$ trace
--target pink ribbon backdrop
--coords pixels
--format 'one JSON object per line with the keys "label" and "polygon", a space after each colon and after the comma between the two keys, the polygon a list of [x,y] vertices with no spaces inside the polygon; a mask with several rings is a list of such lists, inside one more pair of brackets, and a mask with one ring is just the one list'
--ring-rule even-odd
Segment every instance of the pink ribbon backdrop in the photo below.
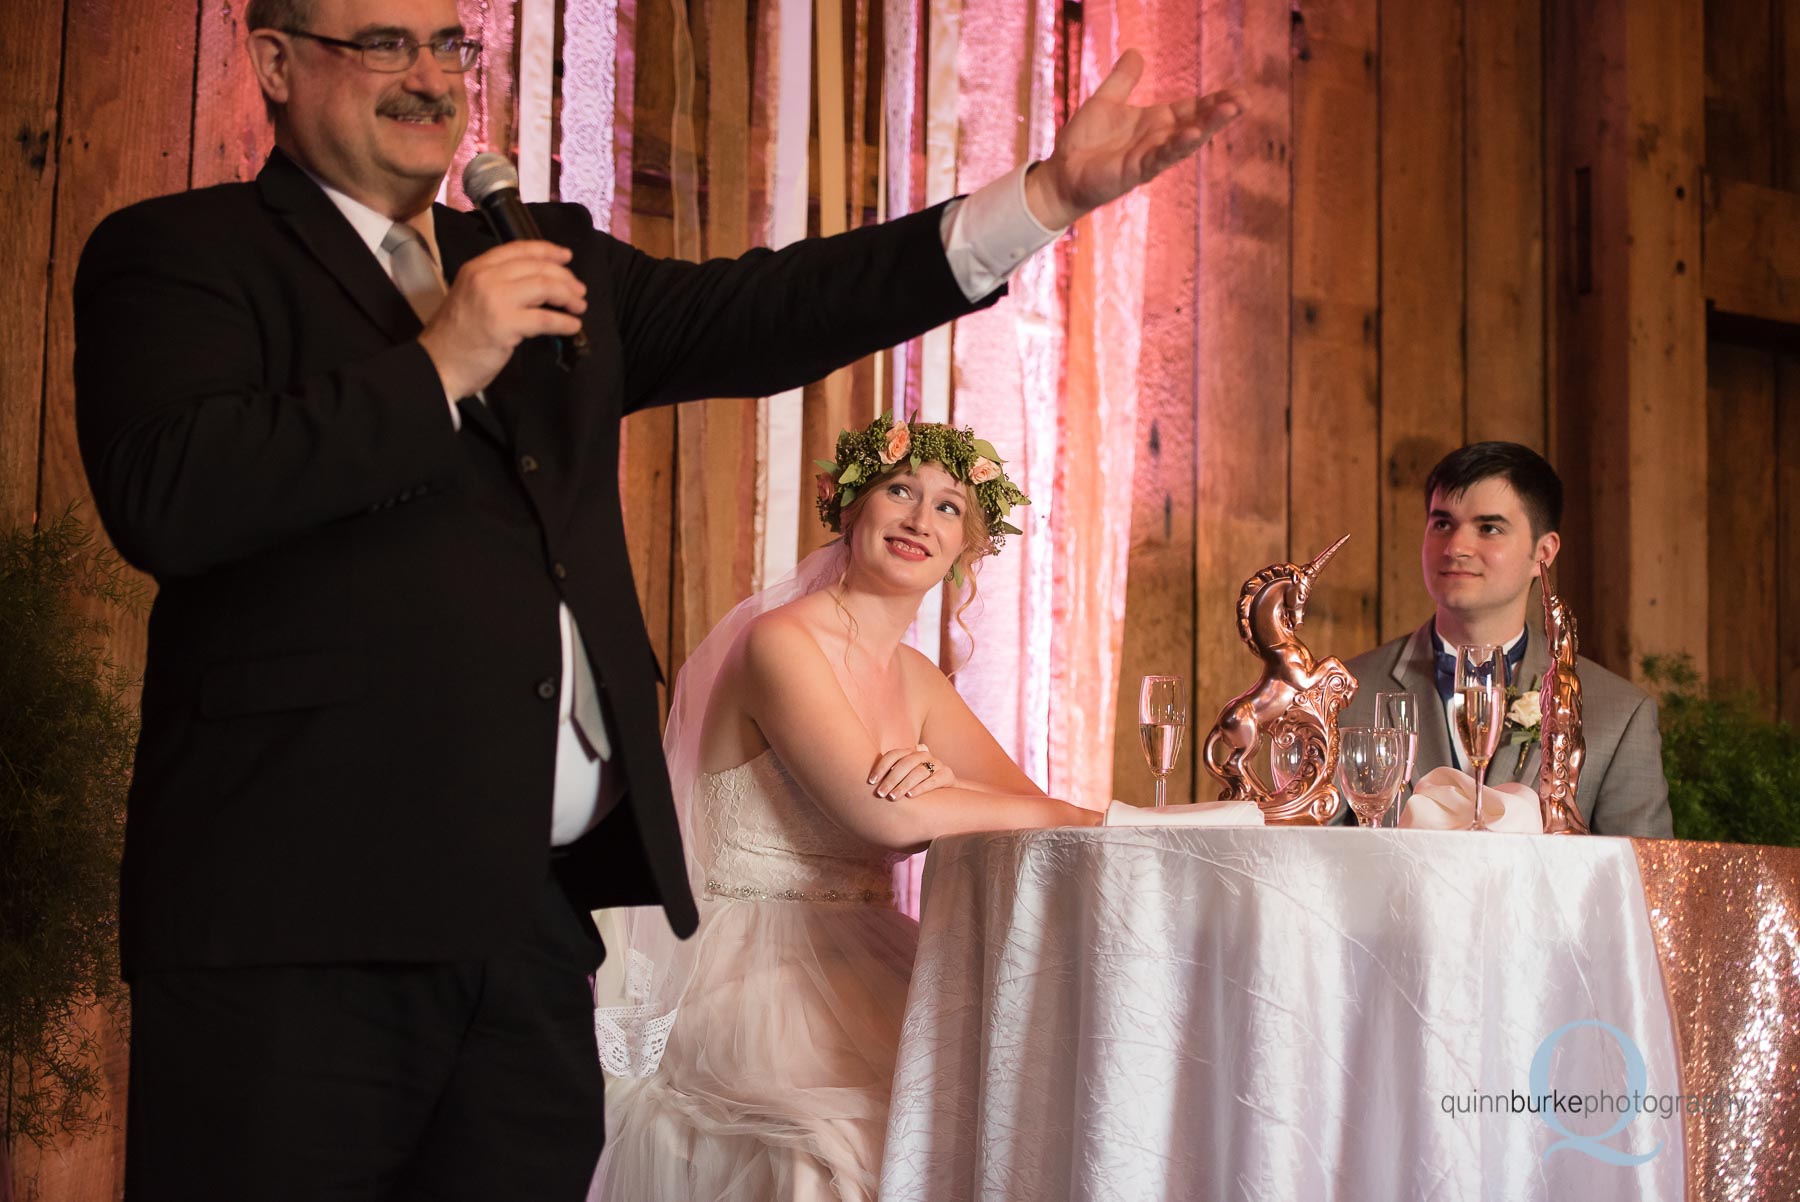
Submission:
{"label": "pink ribbon backdrop", "polygon": [[[1007,301],[813,390],[757,401],[753,433],[721,416],[724,400],[681,414],[679,436],[663,444],[628,427],[628,451],[673,459],[671,623],[670,668],[734,601],[782,574],[823,535],[810,529],[813,455],[830,455],[828,426],[867,422],[881,407],[972,427],[1008,454],[1009,469],[1035,501],[1003,556],[984,562],[965,637],[946,597],[929,598],[910,640],[955,673],[959,690],[1033,779],[1058,796],[1109,798],[1137,421],[1136,387],[1146,223],[1141,195],[1097,214],[1014,276]],[[1147,33],[1140,4],[1088,3],[1079,26],[1064,26],[1058,0],[861,0],[825,8],[795,0],[569,0],[561,7],[561,70],[553,140],[541,142],[561,198],[586,204],[599,224],[630,237],[635,213],[672,214],[668,250],[687,255],[733,251],[711,236],[725,207],[741,216],[746,242],[776,245],[938,202],[1049,154],[1059,119],[1103,78],[1119,49]],[[520,158],[534,154],[525,84],[549,74],[527,60],[551,41],[528,36],[552,0],[519,0]],[[753,479],[684,485],[682,456],[714,462],[722,438],[754,440]],[[655,54],[673,65],[674,101],[637,112],[636,66]],[[667,200],[632,193],[664,184],[633,177],[633,162],[648,153],[668,162]],[[919,858],[898,873],[903,905],[916,911]],[[741,101],[742,127],[727,131],[724,101]],[[628,520],[645,521],[645,508],[627,487]],[[654,552],[636,566],[641,580],[661,562]],[[731,132],[747,134],[747,146],[729,151]]]}

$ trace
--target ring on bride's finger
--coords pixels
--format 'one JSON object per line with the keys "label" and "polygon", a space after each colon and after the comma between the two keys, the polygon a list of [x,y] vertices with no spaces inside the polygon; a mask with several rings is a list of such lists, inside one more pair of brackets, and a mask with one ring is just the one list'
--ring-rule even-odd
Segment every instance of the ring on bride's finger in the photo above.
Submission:
{"label": "ring on bride's finger", "polygon": [[930,761],[925,761],[923,765],[926,770],[928,775],[934,775],[936,770],[936,766],[934,762]]}

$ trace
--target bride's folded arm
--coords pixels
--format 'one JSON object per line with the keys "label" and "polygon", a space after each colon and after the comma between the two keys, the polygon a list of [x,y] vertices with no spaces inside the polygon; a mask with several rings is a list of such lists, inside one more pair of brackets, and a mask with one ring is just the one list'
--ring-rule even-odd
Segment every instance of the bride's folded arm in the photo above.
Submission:
{"label": "bride's folded arm", "polygon": [[988,830],[1099,825],[1102,814],[1045,796],[1010,760],[937,670],[923,742],[953,767],[959,779],[977,779],[989,787],[957,785],[909,796],[882,798],[869,778],[882,751],[858,719],[817,642],[800,623],[772,615],[753,623],[740,642],[743,704],[747,714],[805,793],[833,820],[866,842],[893,850],[916,851],[942,835]]}
{"label": "bride's folded arm", "polygon": [[955,767],[962,785],[982,791],[1042,797],[1045,792],[1020,768],[971,709],[949,678],[927,658],[912,647],[902,647],[900,652],[912,666],[930,702],[922,731],[922,742]]}

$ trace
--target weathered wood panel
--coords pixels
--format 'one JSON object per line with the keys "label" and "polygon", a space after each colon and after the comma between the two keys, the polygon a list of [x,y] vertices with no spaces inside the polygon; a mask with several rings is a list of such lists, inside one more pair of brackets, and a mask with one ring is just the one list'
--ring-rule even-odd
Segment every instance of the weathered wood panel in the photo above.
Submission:
{"label": "weathered wood panel", "polygon": [[1775,61],[1771,0],[1704,0],[1704,126],[1706,171],[1713,177],[1767,184],[1773,182],[1777,128],[1775,120]]}
{"label": "weathered wood panel", "polygon": [[104,1094],[95,1111],[98,1127],[78,1138],[65,1138],[42,1150],[26,1144],[14,1150],[13,1181],[17,1202],[116,1202],[123,1197],[124,1176],[126,1095],[129,1057],[127,1035],[118,1017],[93,1006],[82,1011],[76,1021],[80,1033],[94,1041]]}
{"label": "weathered wood panel", "polygon": [[[1135,804],[1147,804],[1153,796],[1153,782],[1141,750],[1137,719],[1138,689],[1143,675],[1188,674],[1194,661],[1196,516],[1195,491],[1197,345],[1192,327],[1199,258],[1194,235],[1198,213],[1197,168],[1183,165],[1168,185],[1158,185],[1150,194],[1146,220],[1145,296],[1173,298],[1171,304],[1144,304],[1138,383],[1137,436],[1126,588],[1126,620],[1121,651],[1113,757],[1113,794]],[[1173,0],[1153,7],[1162,35],[1144,48],[1147,74],[1161,95],[1199,89],[1200,16],[1189,4],[1184,18]],[[1196,701],[1191,703],[1189,740],[1165,786],[1170,802],[1212,799],[1212,791],[1196,798],[1197,751],[1214,713]],[[1206,621],[1221,622],[1222,614],[1207,614]]]}
{"label": "weathered wood panel", "polygon": [[1431,611],[1417,564],[1423,515],[1420,487],[1435,462],[1464,441],[1464,253],[1463,6],[1459,0],[1384,0],[1381,15],[1381,453],[1381,536],[1379,636],[1390,639],[1419,624]]}
{"label": "weathered wood panel", "polygon": [[1693,566],[1707,561],[1707,487],[1705,387],[1705,307],[1697,268],[1701,254],[1700,186],[1703,149],[1703,21],[1701,0],[1670,0],[1662,5],[1625,5],[1628,100],[1632,134],[1624,177],[1629,215],[1627,316],[1630,393],[1625,439],[1610,448],[1610,472],[1629,482],[1629,573],[1624,610],[1601,616],[1601,645],[1615,650],[1637,676],[1643,655],[1693,649],[1698,660],[1708,636],[1708,582]]}
{"label": "weathered wood panel", "polygon": [[[815,206],[809,217],[809,232],[825,237],[843,232],[852,225],[849,198],[854,193],[849,175],[851,134],[860,142],[864,123],[848,110],[847,65],[846,51],[855,45],[855,26],[846,34],[844,6],[837,0],[823,0],[814,5],[813,134],[810,183]],[[855,420],[873,401],[866,396],[861,407],[852,404],[853,369],[842,368],[805,387],[802,396],[802,481],[810,480],[814,459],[834,459],[837,433],[854,425],[865,425],[872,417]],[[801,556],[830,540],[830,534],[820,526],[814,508],[805,500],[811,493],[803,489],[798,515],[798,546]],[[781,486],[792,487],[792,481],[781,481]]]}
{"label": "weathered wood panel", "polygon": [[1756,693],[1772,714],[1777,705],[1778,667],[1770,645],[1776,633],[1779,605],[1775,539],[1770,535],[1778,530],[1775,368],[1773,355],[1759,348],[1714,344],[1707,355],[1708,438],[1709,452],[1708,567],[1710,579],[1722,586],[1721,602],[1711,614],[1707,653],[1713,680]]}
{"label": "weathered wood panel", "polygon": [[1465,8],[1467,145],[1465,158],[1467,286],[1466,440],[1503,439],[1545,450],[1546,435],[1544,326],[1542,28],[1540,0],[1482,0]]}
{"label": "weathered wood panel", "polygon": [[1290,552],[1309,558],[1347,532],[1352,537],[1314,589],[1303,632],[1314,652],[1347,658],[1377,643],[1380,548],[1379,333],[1380,280],[1378,3],[1374,0],[1302,3],[1293,26],[1292,364],[1290,478]]}
{"label": "weathered wood panel", "polygon": [[1774,0],[1777,27],[1772,40],[1776,48],[1775,61],[1776,144],[1775,185],[1791,191],[1800,191],[1800,0]]}
{"label": "weathered wood panel", "polygon": [[1624,39],[1619,24],[1590,4],[1556,6],[1546,9],[1546,106],[1560,118],[1546,126],[1551,250],[1550,254],[1550,456],[1566,485],[1558,586],[1582,621],[1584,653],[1618,671],[1628,666],[1610,660],[1596,632],[1602,596],[1614,592],[1625,571],[1618,538],[1600,538],[1603,479],[1594,466],[1597,446],[1619,439],[1617,412],[1600,413],[1609,404],[1617,408],[1628,389],[1623,350],[1623,322],[1611,318],[1611,297],[1622,288],[1621,249],[1627,217],[1617,170],[1605,167],[1622,156],[1626,115],[1622,108]]}
{"label": "weathered wood panel", "polygon": [[1571,495],[1564,542],[1570,596],[1583,617],[1584,648],[1616,672],[1637,673],[1644,653],[1687,651],[1705,671],[1707,624],[1706,546],[1706,457],[1704,304],[1700,292],[1699,163],[1702,137],[1702,21],[1698,0],[1648,6],[1600,0],[1556,12],[1551,34],[1551,107],[1564,115],[1553,143],[1557,251],[1555,448]]}
{"label": "weathered wood panel", "polygon": [[242,4],[236,0],[201,0],[189,184],[194,187],[253,179],[273,146],[273,129],[248,60]]}
{"label": "weathered wood panel", "polygon": [[[1254,571],[1285,558],[1288,548],[1288,453],[1291,88],[1290,17],[1285,6],[1219,2],[1201,5],[1201,85],[1212,89],[1231,81],[1246,94],[1246,113],[1215,138],[1202,157],[1199,232],[1201,261],[1195,328],[1200,357],[1198,383],[1193,722],[1197,747],[1222,705],[1256,679],[1261,666],[1239,640],[1234,611],[1241,585]],[[1216,781],[1198,776],[1200,799],[1216,797]]]}
{"label": "weathered wood panel", "polygon": [[1775,655],[1780,718],[1800,728],[1800,354],[1782,354],[1776,360],[1776,518],[1774,557],[1778,600],[1778,616]]}
{"label": "weathered wood panel", "polygon": [[[74,434],[72,283],[80,249],[99,220],[116,209],[143,198],[180,190],[188,185],[197,53],[196,10],[191,0],[150,0],[132,5],[80,0],[65,9],[59,108],[50,91],[40,121],[56,120],[54,219],[47,256],[31,274],[41,288],[43,264],[48,264],[48,306],[41,327],[44,370],[42,449],[37,465],[37,488],[43,513],[57,513],[70,503],[81,503],[88,521],[94,517]],[[24,1197],[87,1199],[116,1198],[122,1190],[124,1045],[106,1019],[97,1016],[109,1085],[103,1129],[88,1138],[63,1141],[34,1161],[23,1155],[16,1169]],[[113,629],[107,650],[114,661],[133,669],[143,665],[143,621],[115,612],[106,615]]]}
{"label": "weathered wood panel", "polygon": [[[667,670],[671,680],[691,650],[733,606],[751,593],[755,551],[756,405],[753,400],[723,399],[682,406],[675,416],[677,431],[675,564],[677,571],[671,590],[673,626]],[[742,0],[719,0],[694,15],[695,56],[686,69],[698,69],[694,105],[704,116],[704,137],[697,139],[700,196],[704,198],[703,227],[695,230],[695,250],[705,257],[739,255],[750,246],[748,177],[751,131],[751,102],[745,5]]]}
{"label": "weathered wood panel", "polygon": [[1747,183],[1708,178],[1705,189],[1703,285],[1706,299],[1719,311],[1781,323],[1800,324],[1800,193]]}
{"label": "weathered wood panel", "polygon": [[62,111],[48,349],[49,372],[42,470],[44,508],[50,512],[88,495],[74,437],[72,283],[80,249],[101,217],[136,200],[181,190],[187,186],[196,53],[194,7],[179,0],[154,0],[130,6],[87,0],[70,6]]}
{"label": "weathered wood panel", "polygon": [[57,101],[62,72],[63,4],[55,1],[28,5],[10,17],[6,36],[0,39],[0,118],[10,143],[0,161],[0,205],[9,216],[6,265],[0,272],[0,528],[33,522],[37,508],[39,437],[45,373],[45,339],[59,141]]}
{"label": "weathered wood panel", "polygon": [[[622,428],[620,484],[630,562],[654,652],[671,682],[676,523],[676,413],[666,407],[629,416]],[[631,243],[648,254],[669,255],[674,252],[673,205],[669,194],[671,125],[676,102],[672,68],[673,22],[666,4],[638,4],[630,31],[634,69],[630,86],[631,104],[629,187],[616,208],[628,208]],[[667,690],[662,695],[666,710]]]}

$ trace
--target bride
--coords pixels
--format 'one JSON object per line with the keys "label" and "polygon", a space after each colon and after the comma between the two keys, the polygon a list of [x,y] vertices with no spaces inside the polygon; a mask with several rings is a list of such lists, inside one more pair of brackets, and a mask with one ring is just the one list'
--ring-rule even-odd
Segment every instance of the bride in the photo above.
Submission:
{"label": "bride", "polygon": [[820,478],[820,517],[843,538],[806,559],[787,581],[737,607],[694,652],[678,679],[665,743],[702,923],[696,937],[679,944],[656,910],[631,912],[625,942],[627,1004],[598,1011],[603,1061],[609,1070],[607,1139],[592,1197],[617,1202],[874,1198],[902,1013],[917,942],[917,923],[892,908],[891,866],[939,836],[969,831],[1100,824],[1102,814],[1049,798],[1015,765],[934,664],[901,641],[926,594],[948,578],[974,593],[974,562],[1001,548],[1011,507],[1026,503],[991,446],[951,426],[895,423],[885,415],[865,429],[839,435],[836,464]]}

